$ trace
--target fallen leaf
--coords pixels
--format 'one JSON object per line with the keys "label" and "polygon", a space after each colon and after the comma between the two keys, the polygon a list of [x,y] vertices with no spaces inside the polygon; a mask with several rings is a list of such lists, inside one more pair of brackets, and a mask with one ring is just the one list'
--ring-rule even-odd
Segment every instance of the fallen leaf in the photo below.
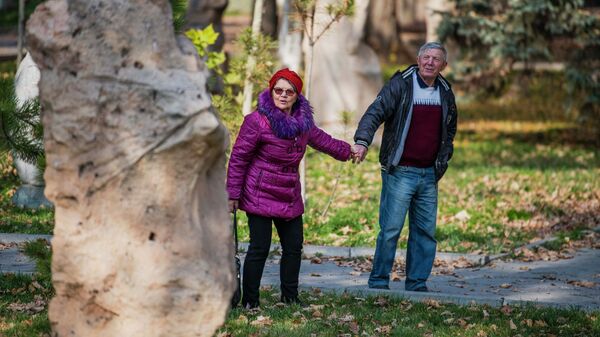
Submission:
{"label": "fallen leaf", "polygon": [[260,315],[255,320],[250,323],[250,325],[255,326],[269,326],[273,324],[273,320],[268,316],[264,316]]}
{"label": "fallen leaf", "polygon": [[315,272],[311,273],[310,272],[310,276],[315,277],[321,277],[321,275],[317,273],[313,273]]}
{"label": "fallen leaf", "polygon": [[322,264],[322,259],[316,256],[312,258],[311,259],[311,264]]}
{"label": "fallen leaf", "polygon": [[385,326],[382,326],[375,328],[375,332],[379,333],[380,334],[390,334],[392,330],[392,327],[388,325],[383,325]]}
{"label": "fallen leaf", "polygon": [[386,307],[388,305],[388,301],[385,297],[381,296],[378,296],[375,301],[374,304],[375,304],[381,307]]}
{"label": "fallen leaf", "polygon": [[324,315],[320,312],[322,311],[316,310],[314,312],[313,310],[312,317],[315,318],[320,318]]}
{"label": "fallen leaf", "polygon": [[353,271],[349,273],[350,275],[355,276],[360,276],[362,273],[359,271]]}
{"label": "fallen leaf", "polygon": [[353,315],[348,314],[344,316],[339,319],[339,321],[344,322],[350,322],[354,320],[355,319]]}
{"label": "fallen leaf", "polygon": [[353,322],[348,323],[349,328],[354,334],[358,334],[360,329],[356,321],[351,321]]}
{"label": "fallen leaf", "polygon": [[390,278],[393,282],[396,282],[401,280],[401,279],[398,274],[398,273],[394,271],[394,272],[391,273]]}
{"label": "fallen leaf", "polygon": [[425,304],[430,308],[439,308],[441,307],[440,303],[436,300],[432,299],[426,299],[421,302]]}
{"label": "fallen leaf", "polygon": [[517,327],[513,321],[512,318],[509,322],[510,329],[512,330],[516,330],[517,328]]}
{"label": "fallen leaf", "polygon": [[506,315],[510,315],[512,312],[512,308],[508,305],[504,305],[503,307],[502,305],[501,312],[504,313]]}
{"label": "fallen leaf", "polygon": [[457,221],[464,222],[470,219],[471,217],[467,211],[465,210],[461,210],[461,211],[454,215],[454,217]]}
{"label": "fallen leaf", "polygon": [[581,281],[571,280],[566,283],[571,284],[575,286],[589,288],[593,288],[597,285],[596,284],[595,282],[587,281]]}
{"label": "fallen leaf", "polygon": [[504,289],[508,289],[508,288],[512,287],[512,285],[508,283],[504,283],[499,286],[499,287]]}

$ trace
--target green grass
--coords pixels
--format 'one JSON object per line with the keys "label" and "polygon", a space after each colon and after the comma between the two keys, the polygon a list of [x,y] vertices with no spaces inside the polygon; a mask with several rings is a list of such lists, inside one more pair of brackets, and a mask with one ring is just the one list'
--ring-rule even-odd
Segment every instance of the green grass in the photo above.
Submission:
{"label": "green grass", "polygon": [[[593,226],[600,211],[597,205],[600,187],[600,150],[569,136],[573,133],[570,124],[489,122],[464,122],[459,125],[455,153],[447,173],[440,183],[437,238],[439,251],[500,253],[505,252],[548,234]],[[367,160],[359,165],[338,162],[313,150],[307,152],[307,181],[308,203],[305,216],[305,244],[348,246],[374,246],[378,229],[378,213],[381,184],[377,149],[368,152]],[[21,210],[12,206],[10,197],[18,185],[18,178],[0,157],[0,163],[4,162],[3,174],[0,178],[0,231],[51,234],[53,229],[53,210]],[[241,241],[248,241],[247,221],[244,213],[240,211],[238,227]],[[407,245],[406,225],[399,243],[401,249]],[[332,195],[334,199],[324,216],[323,212]],[[462,212],[468,214],[467,218],[456,217]],[[274,242],[278,238],[274,230]]]}
{"label": "green grass", "polygon": [[36,260],[38,272],[34,275],[12,274],[0,274],[0,336],[13,337],[37,337],[50,332],[50,324],[48,320],[48,303],[54,294],[51,282],[50,267],[51,252],[45,241],[37,241],[25,245],[24,249],[25,253]]}
{"label": "green grass", "polygon": [[[429,300],[422,302],[412,302],[404,299],[385,296],[364,296],[348,294],[337,295],[324,293],[316,289],[309,292],[301,291],[300,298],[306,305],[305,309],[297,305],[285,306],[278,302],[279,294],[269,286],[261,291],[261,309],[249,311],[238,307],[230,311],[223,326],[215,336],[347,336],[471,336],[475,337],[484,336],[597,336],[600,332],[600,311],[586,312],[575,309],[536,308],[532,306],[495,308],[475,305],[460,306]],[[43,240],[27,244],[24,250],[26,254],[37,259],[38,273],[33,276],[8,274],[0,277],[0,336],[21,337],[35,337],[50,333],[47,304],[54,293],[50,280],[49,264],[51,256],[50,249]]]}
{"label": "green grass", "polygon": [[460,306],[445,304],[430,300],[420,303],[384,296],[359,296],[348,294],[338,296],[316,292],[301,294],[302,300],[309,305],[306,309],[296,305],[286,306],[277,303],[279,294],[269,290],[262,292],[261,311],[249,311],[238,308],[231,311],[224,326],[217,334],[223,336],[360,336],[474,336],[595,336],[600,334],[599,312],[586,313],[576,310],[538,309],[530,306],[524,307],[515,307],[493,308],[486,306]]}
{"label": "green grass", "polygon": [[11,161],[7,159],[6,155],[0,155],[0,232],[5,233],[51,234],[52,234],[54,226],[54,209],[45,209],[35,210],[15,207],[12,203],[11,198],[20,184],[18,177],[13,169],[8,165]]}
{"label": "green grass", "polygon": [[[454,158],[446,175],[440,183],[440,189],[437,240],[440,251],[497,253],[508,251],[538,237],[542,232],[566,230],[577,227],[588,228],[596,223],[595,217],[600,213],[597,204],[599,196],[595,191],[600,190],[600,152],[585,142],[572,138],[573,128],[568,124],[544,123],[470,122],[459,125]],[[349,164],[339,163],[324,155],[311,151],[307,154],[308,175],[307,179],[308,207],[305,217],[305,243],[359,246],[373,246],[378,228],[378,203],[381,186],[377,150],[369,151],[366,162],[354,167]],[[340,176],[334,200],[326,217],[320,216],[335,184],[335,176],[338,171]],[[468,214],[468,219],[461,220],[456,217],[462,210]],[[407,239],[405,229],[399,245],[405,247]]]}

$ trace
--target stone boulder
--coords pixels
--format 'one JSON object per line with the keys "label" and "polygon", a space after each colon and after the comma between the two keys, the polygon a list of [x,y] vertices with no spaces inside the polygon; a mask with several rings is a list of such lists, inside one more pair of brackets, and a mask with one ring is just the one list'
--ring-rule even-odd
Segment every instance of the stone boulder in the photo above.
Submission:
{"label": "stone boulder", "polygon": [[234,287],[233,249],[225,188],[225,152],[228,137],[226,130],[212,110],[206,87],[207,72],[190,41],[174,36],[169,0],[51,0],[39,5],[27,24],[28,48],[41,71],[40,98],[43,110],[47,164],[45,175],[47,197],[56,205],[52,273],[56,294],[48,309],[54,336],[170,336],[211,336],[224,321]]}

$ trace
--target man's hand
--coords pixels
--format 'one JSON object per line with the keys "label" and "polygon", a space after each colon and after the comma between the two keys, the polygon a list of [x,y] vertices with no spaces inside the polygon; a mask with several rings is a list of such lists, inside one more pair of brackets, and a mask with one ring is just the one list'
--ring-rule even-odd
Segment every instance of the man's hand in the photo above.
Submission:
{"label": "man's hand", "polygon": [[364,160],[368,151],[368,148],[363,145],[358,144],[354,144],[351,148],[352,156],[352,162],[356,164],[358,164]]}
{"label": "man's hand", "polygon": [[236,211],[239,205],[239,200],[229,200],[228,204],[229,208],[229,210],[232,214],[234,211],[235,209]]}

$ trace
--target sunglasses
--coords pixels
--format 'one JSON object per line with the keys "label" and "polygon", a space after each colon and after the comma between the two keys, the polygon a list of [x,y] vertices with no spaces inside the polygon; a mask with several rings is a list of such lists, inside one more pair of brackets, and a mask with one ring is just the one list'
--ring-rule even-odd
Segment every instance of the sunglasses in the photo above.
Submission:
{"label": "sunglasses", "polygon": [[291,89],[289,89],[277,88],[277,87],[272,90],[278,95],[282,95],[284,91],[287,96],[291,96],[295,95],[295,91]]}

